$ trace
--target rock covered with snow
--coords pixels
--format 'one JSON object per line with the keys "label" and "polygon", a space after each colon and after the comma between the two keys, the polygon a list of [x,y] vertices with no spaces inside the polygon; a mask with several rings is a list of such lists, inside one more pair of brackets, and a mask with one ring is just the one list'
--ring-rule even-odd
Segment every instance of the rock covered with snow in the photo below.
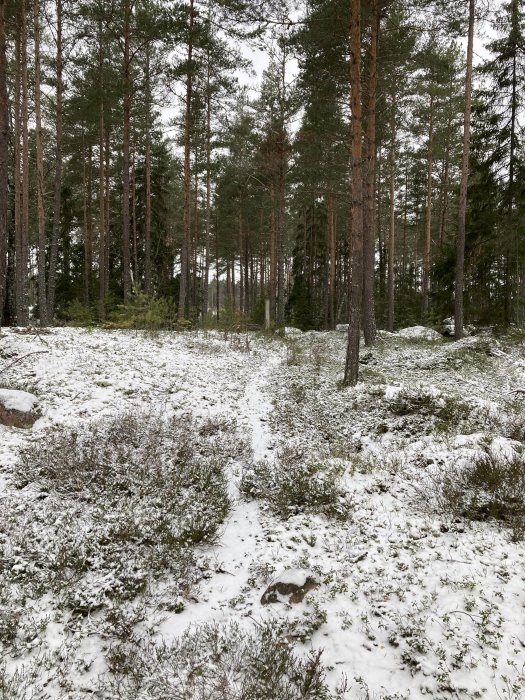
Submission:
{"label": "rock covered with snow", "polygon": [[337,324],[336,326],[336,330],[337,332],[346,333],[348,332],[349,324]]}
{"label": "rock covered with snow", "polygon": [[0,424],[21,428],[27,428],[32,426],[39,417],[38,408],[38,400],[36,396],[27,392],[15,390],[4,389],[0,389]]}
{"label": "rock covered with snow", "polygon": [[310,591],[316,589],[320,585],[312,571],[301,569],[290,569],[283,572],[266,590],[261,598],[261,604],[266,605],[279,602],[296,604],[302,602],[306,594]]}
{"label": "rock covered with snow", "polygon": [[[453,337],[455,334],[455,318],[451,317],[444,320],[442,326],[442,335],[449,337]],[[468,326],[469,327],[464,327],[463,332],[463,336],[470,336],[472,331],[472,327]]]}
{"label": "rock covered with snow", "polygon": [[299,336],[303,335],[303,331],[297,328],[293,327],[286,327],[285,326],[284,331],[285,336],[291,336],[291,337],[295,336]]}
{"label": "rock covered with snow", "polygon": [[421,339],[433,341],[441,339],[441,335],[436,331],[430,328],[423,326],[412,326],[414,327],[409,327],[399,330],[397,334],[399,337],[409,339]]}

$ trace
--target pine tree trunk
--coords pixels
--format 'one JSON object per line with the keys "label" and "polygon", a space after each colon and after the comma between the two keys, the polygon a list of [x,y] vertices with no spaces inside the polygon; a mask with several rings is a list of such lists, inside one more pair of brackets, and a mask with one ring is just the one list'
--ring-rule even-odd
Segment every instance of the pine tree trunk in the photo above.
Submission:
{"label": "pine tree trunk", "polygon": [[362,131],[361,81],[361,0],[354,0],[351,4],[350,32],[351,36],[350,59],[351,112],[352,124],[352,169],[351,258],[349,290],[349,326],[347,352],[343,384],[352,386],[357,383],[359,372],[359,354],[361,323],[361,312],[363,289],[363,218]]}
{"label": "pine tree trunk", "polygon": [[29,326],[29,320],[29,194],[30,190],[29,167],[29,102],[27,20],[25,4],[21,9],[21,42],[22,96],[21,119],[22,141],[22,170],[23,174],[22,185],[22,217],[20,269],[20,284],[21,290],[20,297],[17,301],[17,322],[19,326]]}
{"label": "pine tree trunk", "polygon": [[277,239],[278,235],[277,231],[275,205],[275,187],[273,182],[270,187],[270,197],[271,201],[270,208],[270,258],[269,281],[269,293],[268,295],[270,303],[270,319],[273,323],[276,318],[276,305],[277,283]]}
{"label": "pine tree trunk", "polygon": [[192,109],[193,77],[192,71],[193,49],[194,7],[194,0],[190,0],[189,11],[189,28],[187,62],[188,68],[186,88],[184,132],[184,173],[183,184],[184,192],[183,215],[183,237],[181,253],[181,269],[179,295],[178,318],[183,320],[186,316],[189,288],[191,249],[191,204],[191,131]]}
{"label": "pine tree trunk", "polygon": [[428,147],[427,160],[427,188],[424,245],[423,262],[422,301],[423,320],[427,320],[428,313],[430,284],[431,244],[432,201],[433,190],[432,189],[433,165],[433,139],[434,133],[433,116],[434,97],[432,95],[430,99],[429,122]]}
{"label": "pine tree trunk", "polygon": [[475,0],[469,0],[469,21],[465,91],[463,146],[458,221],[458,229],[456,241],[455,299],[455,340],[463,338],[464,320],[464,274],[466,217],[468,186],[470,146],[470,132],[472,97],[473,57],[475,13]]}
{"label": "pine tree trunk", "polygon": [[375,191],[376,163],[376,115],[378,68],[378,53],[380,18],[379,0],[371,0],[370,72],[368,91],[368,115],[366,144],[367,148],[367,164],[365,182],[365,194],[363,215],[364,241],[363,324],[365,342],[367,346],[374,345],[376,338],[376,328],[374,294],[375,272]]}
{"label": "pine tree trunk", "polygon": [[55,156],[54,201],[53,224],[50,252],[48,280],[48,320],[53,322],[55,309],[56,271],[57,267],[58,243],[60,233],[62,196],[62,145],[63,123],[63,83],[62,26],[62,14],[63,0],[56,0],[56,43],[57,47],[56,54],[56,110],[55,119],[56,133]]}
{"label": "pine tree trunk", "polygon": [[8,159],[9,122],[8,107],[7,80],[6,51],[5,12],[5,0],[0,0],[0,326],[2,322],[6,288],[7,266],[8,234],[8,170],[9,166]]}
{"label": "pine tree trunk", "polygon": [[104,93],[104,64],[103,41],[103,28],[102,20],[99,24],[99,63],[98,67],[99,73],[99,84],[101,99],[99,110],[99,181],[98,185],[99,213],[99,246],[98,255],[99,277],[98,310],[100,320],[105,320],[105,299],[106,253],[105,190],[105,159],[104,155],[105,141],[105,126],[104,103],[103,97]]}
{"label": "pine tree trunk", "polygon": [[144,274],[145,292],[148,296],[152,294],[152,274],[151,251],[151,220],[152,216],[151,201],[151,136],[150,132],[151,104],[152,100],[151,93],[150,66],[150,46],[148,41],[146,48],[146,83],[145,87],[146,99],[145,140],[146,140],[145,157],[145,229],[144,252]]}
{"label": "pine tree trunk", "polygon": [[123,144],[122,179],[123,186],[122,197],[122,258],[123,292],[124,303],[128,301],[131,293],[131,274],[130,265],[131,261],[130,240],[130,98],[130,31],[131,13],[130,2],[126,0],[124,8],[124,45],[122,71],[124,93],[123,98]]}
{"label": "pine tree trunk", "polygon": [[391,134],[390,159],[390,196],[389,219],[388,256],[388,312],[387,327],[388,331],[392,332],[394,328],[395,300],[395,268],[394,264],[395,260],[395,191],[396,161],[395,157],[396,141],[396,103],[394,94],[393,98],[392,109]]}
{"label": "pine tree trunk", "polygon": [[22,249],[21,175],[21,67],[22,60],[21,53],[21,18],[19,12],[17,16],[15,39],[15,72],[14,103],[14,220],[15,246],[15,316],[19,325],[22,311],[23,288]]}
{"label": "pine tree trunk", "polygon": [[337,266],[337,257],[336,236],[334,210],[334,201],[333,194],[331,191],[327,197],[328,238],[329,246],[329,288],[328,293],[329,301],[328,306],[329,310],[328,317],[328,325],[330,329],[334,329],[336,324],[336,288]]}
{"label": "pine tree trunk", "polygon": [[35,108],[35,133],[36,155],[37,191],[38,252],[38,302],[40,326],[47,327],[47,296],[46,273],[46,247],[45,224],[45,203],[44,199],[45,193],[42,132],[41,87],[40,31],[40,5],[39,0],[35,0],[33,5],[34,25],[35,92],[34,98]]}

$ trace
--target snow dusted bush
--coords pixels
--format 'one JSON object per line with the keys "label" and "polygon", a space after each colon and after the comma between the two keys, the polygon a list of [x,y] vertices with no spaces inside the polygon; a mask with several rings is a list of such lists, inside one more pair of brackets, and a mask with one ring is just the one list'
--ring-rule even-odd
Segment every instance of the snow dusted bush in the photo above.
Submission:
{"label": "snow dusted bush", "polygon": [[352,508],[351,499],[343,487],[341,481],[344,470],[337,461],[318,461],[306,458],[301,451],[285,448],[281,452],[277,461],[273,464],[263,461],[254,464],[244,470],[241,482],[241,490],[248,498],[259,498],[267,502],[272,511],[285,519],[301,512],[317,512],[333,518],[344,519],[349,518]]}
{"label": "snow dusted bush", "polygon": [[444,395],[438,392],[422,387],[405,387],[393,394],[388,400],[388,406],[391,413],[397,416],[421,416],[431,420],[435,428],[445,431],[456,427],[463,421],[467,420],[471,413],[471,407],[464,401],[458,397],[451,395]]}
{"label": "snow dusted bush", "polygon": [[493,519],[501,522],[511,528],[514,539],[522,539],[525,534],[525,455],[523,448],[515,449],[497,449],[490,445],[485,445],[467,464],[458,466],[433,475],[423,492],[429,500],[437,502],[441,509],[459,516],[478,521]]}
{"label": "snow dusted bush", "polygon": [[234,698],[238,700],[329,700],[333,697],[325,684],[320,652],[311,652],[305,659],[298,658],[291,645],[282,637],[278,624],[269,622],[258,626],[250,633],[233,623],[228,626],[208,625],[187,632],[172,645],[147,646],[124,642],[113,648],[111,658],[114,679],[104,687],[104,697],[119,700],[223,700]]}
{"label": "snow dusted bush", "polygon": [[97,629],[113,637],[123,637],[141,617],[142,597],[154,580],[170,575],[170,597],[183,609],[183,602],[202,575],[202,565],[195,557],[195,545],[214,541],[230,506],[224,469],[226,462],[246,449],[233,424],[220,420],[197,423],[189,418],[164,418],[154,414],[136,413],[98,421],[79,432],[71,429],[52,430],[40,441],[22,451],[16,471],[18,491],[0,501],[0,553],[3,564],[0,574],[0,642],[14,653],[30,644],[39,644],[45,629],[37,629],[31,621],[32,610],[51,595],[55,616],[80,631],[85,624],[94,624],[90,614],[97,610]]}

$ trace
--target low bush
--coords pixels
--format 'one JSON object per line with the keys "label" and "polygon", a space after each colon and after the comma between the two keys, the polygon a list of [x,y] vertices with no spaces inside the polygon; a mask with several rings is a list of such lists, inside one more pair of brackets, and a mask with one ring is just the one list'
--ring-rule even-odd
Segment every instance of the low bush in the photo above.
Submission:
{"label": "low bush", "polygon": [[343,487],[341,478],[345,469],[335,461],[319,461],[306,459],[302,453],[291,450],[283,450],[274,464],[265,461],[257,462],[244,470],[241,482],[241,491],[247,498],[258,498],[268,503],[270,509],[280,517],[285,519],[302,512],[322,513],[327,516],[342,519],[348,518],[352,509],[351,499]]}
{"label": "low bush", "polygon": [[424,489],[428,499],[436,500],[441,509],[445,512],[476,521],[492,519],[499,521],[511,529],[514,539],[522,539],[525,533],[525,454],[523,449],[508,451],[497,450],[487,444],[467,464],[454,468],[433,477]]}
{"label": "low bush", "polygon": [[56,602],[57,616],[63,615],[81,627],[94,611],[98,611],[97,624],[104,629],[106,614],[118,612],[118,607],[140,599],[154,581],[169,574],[173,596],[180,611],[206,569],[205,561],[195,558],[195,545],[214,542],[230,507],[224,466],[233,458],[242,458],[247,448],[233,422],[219,420],[195,423],[191,418],[165,418],[154,414],[134,413],[97,421],[80,432],[70,429],[52,430],[45,438],[22,451],[15,473],[17,491],[0,502],[0,551],[2,558],[0,577],[0,640],[13,651],[24,642],[22,635],[30,614],[13,601],[26,600],[37,601],[50,593]]}
{"label": "low bush", "polygon": [[172,645],[149,647],[123,643],[111,649],[109,663],[115,678],[104,688],[105,696],[121,700],[210,700],[329,700],[333,697],[326,686],[320,652],[312,652],[304,658],[298,658],[291,644],[284,639],[275,623],[259,624],[251,633],[233,623],[228,626],[206,625],[186,633]]}
{"label": "low bush", "polygon": [[432,420],[436,429],[446,431],[457,427],[462,421],[466,421],[471,414],[471,408],[468,403],[453,395],[442,395],[421,387],[415,388],[404,388],[388,400],[388,407],[391,413],[397,416],[409,416],[414,415],[426,417]]}
{"label": "low bush", "polygon": [[167,330],[178,329],[183,330],[192,323],[186,322],[179,323],[177,319],[177,308],[175,302],[170,299],[153,297],[137,291],[126,304],[119,305],[109,316],[108,326],[114,328],[141,330]]}

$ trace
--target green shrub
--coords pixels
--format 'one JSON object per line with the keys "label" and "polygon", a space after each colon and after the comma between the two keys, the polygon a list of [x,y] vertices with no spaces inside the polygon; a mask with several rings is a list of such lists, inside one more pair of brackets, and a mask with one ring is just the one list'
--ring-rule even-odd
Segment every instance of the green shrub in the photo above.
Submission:
{"label": "green shrub", "polygon": [[190,322],[180,324],[177,319],[177,308],[174,300],[149,296],[141,292],[135,292],[128,303],[119,305],[109,316],[108,326],[114,328],[142,330],[169,330],[178,328],[184,329]]}
{"label": "green shrub", "polygon": [[456,396],[438,394],[421,387],[415,388],[404,388],[388,401],[389,410],[396,416],[406,416],[417,415],[433,419],[435,427],[439,430],[447,431],[456,427],[463,421],[467,420],[471,413],[471,408],[468,403]]}
{"label": "green shrub", "polygon": [[506,452],[498,451],[486,445],[466,466],[453,469],[431,480],[429,488],[432,493],[427,495],[437,499],[442,510],[470,520],[481,521],[491,519],[499,521],[511,529],[515,539],[521,539],[525,533],[525,454],[523,449]]}
{"label": "green shrub", "polygon": [[348,519],[352,508],[349,496],[342,486],[341,479],[344,469],[334,462],[325,461],[305,460],[302,454],[289,450],[284,450],[275,464],[264,461],[255,463],[244,470],[241,482],[241,491],[249,498],[258,498],[266,501],[273,512],[285,519],[302,512],[313,512],[340,519]]}
{"label": "green shrub", "polygon": [[124,700],[158,700],[228,700],[329,700],[333,697],[326,686],[320,652],[312,652],[302,659],[296,655],[291,644],[284,639],[277,624],[269,622],[257,626],[254,631],[246,631],[234,623],[227,626],[205,625],[193,631],[189,631],[171,645],[151,647],[140,646],[127,642],[113,646],[108,657],[109,665],[114,677],[103,689],[107,696]]}
{"label": "green shrub", "polygon": [[62,313],[62,316],[66,324],[66,325],[76,327],[85,327],[94,325],[97,318],[97,314],[95,310],[92,306],[87,306],[78,300],[76,299],[68,304]]}

